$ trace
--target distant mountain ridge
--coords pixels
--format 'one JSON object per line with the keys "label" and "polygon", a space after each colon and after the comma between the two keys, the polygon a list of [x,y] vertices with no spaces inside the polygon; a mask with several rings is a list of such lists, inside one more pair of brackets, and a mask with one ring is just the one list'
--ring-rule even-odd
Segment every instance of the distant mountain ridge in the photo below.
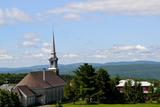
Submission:
{"label": "distant mountain ridge", "polygon": [[[102,68],[106,69],[111,76],[114,76],[118,75],[122,77],[135,78],[140,78],[155,79],[159,79],[160,81],[160,62],[148,61],[136,61],[132,62],[118,62],[102,63],[104,64],[98,63],[88,63],[92,65],[97,69],[100,68]],[[48,65],[39,65],[30,67],[10,68],[0,68],[0,73],[27,73],[33,71],[39,71],[43,69],[44,68],[48,68]],[[79,66],[83,64],[84,63],[75,63],[73,64],[69,64],[65,65],[61,64],[59,65],[60,73],[63,74],[73,74],[73,71],[79,67]]]}

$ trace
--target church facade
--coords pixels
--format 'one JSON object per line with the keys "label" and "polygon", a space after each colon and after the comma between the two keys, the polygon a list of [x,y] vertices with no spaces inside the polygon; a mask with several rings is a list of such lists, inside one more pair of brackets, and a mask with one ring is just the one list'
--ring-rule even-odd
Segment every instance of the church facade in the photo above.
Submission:
{"label": "church facade", "polygon": [[51,53],[51,58],[49,59],[50,65],[48,69],[49,70],[43,69],[42,71],[32,72],[31,72],[24,77],[16,86],[14,89],[14,93],[15,92],[18,94],[20,101],[22,105],[22,106],[26,107],[34,105],[42,105],[59,101],[63,99],[64,93],[64,88],[65,82],[59,75],[58,63],[58,59],[56,55],[55,45],[54,34],[53,37],[53,49]]}

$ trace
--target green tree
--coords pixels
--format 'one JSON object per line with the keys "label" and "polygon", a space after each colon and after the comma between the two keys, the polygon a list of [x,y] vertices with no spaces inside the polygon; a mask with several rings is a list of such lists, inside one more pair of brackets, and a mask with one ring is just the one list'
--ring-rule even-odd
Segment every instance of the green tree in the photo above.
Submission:
{"label": "green tree", "polygon": [[65,97],[72,101],[74,104],[75,102],[79,97],[79,88],[78,90],[79,86],[78,88],[77,83],[76,84],[74,79],[72,80],[66,84],[65,88],[64,89],[64,93]]}
{"label": "green tree", "polygon": [[71,99],[74,97],[74,92],[73,92],[71,87],[70,84],[71,83],[67,83],[64,88],[64,95],[66,98]]}
{"label": "green tree", "polygon": [[18,97],[16,93],[11,92],[10,95],[11,98],[13,102],[13,105],[16,105],[16,107],[20,107],[20,102]]}
{"label": "green tree", "polygon": [[116,77],[116,78],[112,80],[111,78],[110,80],[110,77],[107,71],[101,68],[97,71],[96,83],[97,89],[98,94],[97,92],[97,98],[98,98],[97,100],[101,103],[123,103],[123,97],[121,93],[117,90],[116,85],[117,85],[119,81],[119,77]]}
{"label": "green tree", "polygon": [[115,85],[118,85],[120,80],[121,80],[119,76],[118,74],[116,77],[111,80],[113,81]]}
{"label": "green tree", "polygon": [[97,71],[96,82],[97,90],[98,94],[97,92],[98,99],[97,100],[101,103],[107,102],[107,100],[109,100],[111,95],[109,94],[111,93],[110,80],[109,76],[106,70],[102,69],[100,69]]}
{"label": "green tree", "polygon": [[125,102],[128,103],[133,103],[134,97],[134,92],[132,86],[133,84],[131,80],[127,80],[129,81],[125,83],[124,94],[125,98]]}
{"label": "green tree", "polygon": [[107,71],[101,68],[102,69],[97,70],[97,73],[95,70],[92,66],[86,63],[87,64],[84,64],[79,67],[74,72],[74,80],[73,78],[70,82],[69,81],[65,87],[65,96],[69,99],[74,102],[80,98],[86,101],[86,103],[92,103],[96,101],[96,102],[98,101],[100,103],[121,103],[125,100],[122,99],[124,99],[121,93],[117,90],[116,85],[117,85],[119,81],[119,77],[116,78],[112,80],[109,75]]}
{"label": "green tree", "polygon": [[120,78],[119,77],[115,77],[117,78],[111,79],[110,84],[111,89],[111,93],[110,96],[111,94],[110,98],[110,102],[108,103],[117,103],[115,104],[119,103],[117,104],[124,103],[125,102],[124,97],[125,96],[121,93],[120,92],[117,88],[116,85],[120,84],[119,83]]}
{"label": "green tree", "polygon": [[0,90],[0,107],[20,107],[20,103],[17,95],[11,92],[6,91],[4,90]]}
{"label": "green tree", "polygon": [[12,73],[14,74],[8,73],[6,74],[0,74],[0,85],[8,83],[11,84],[17,84],[19,81],[23,79],[26,74],[16,74]]}
{"label": "green tree", "polygon": [[91,102],[91,98],[92,96],[95,92],[95,83],[96,81],[95,80],[96,76],[95,69],[92,67],[93,66],[86,63],[85,64],[80,66],[75,72],[74,70],[75,76],[75,80],[78,85],[79,83],[79,88],[78,88],[80,91],[80,95],[82,99],[86,99],[87,103],[90,103]]}
{"label": "green tree", "polygon": [[154,100],[158,102],[156,103],[160,103],[160,87],[157,87],[154,93],[155,94],[149,93],[152,94],[151,99],[156,99]]}
{"label": "green tree", "polygon": [[126,103],[135,103],[133,104],[138,103],[144,103],[145,102],[145,98],[144,97],[142,88],[140,82],[135,81],[134,83],[133,80],[130,80],[125,84],[125,88],[124,93]]}

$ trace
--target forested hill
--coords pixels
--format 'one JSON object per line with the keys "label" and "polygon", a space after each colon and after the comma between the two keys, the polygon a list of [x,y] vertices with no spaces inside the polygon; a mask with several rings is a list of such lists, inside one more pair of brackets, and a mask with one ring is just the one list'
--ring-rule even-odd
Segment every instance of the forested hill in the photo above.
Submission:
{"label": "forested hill", "polygon": [[[101,64],[97,63],[91,63],[96,69],[101,68],[107,69],[108,73],[112,76],[114,76],[118,75],[123,77],[132,78],[139,78],[156,79],[160,79],[160,62],[142,61],[137,61],[135,62],[114,62]],[[0,68],[0,73],[26,73],[28,72],[42,70],[42,68],[46,68],[49,66],[47,65],[40,65],[36,66],[29,67],[15,68]],[[73,74],[73,71],[80,65],[84,63],[75,63],[77,64],[60,65],[59,66],[61,75],[62,74]]]}

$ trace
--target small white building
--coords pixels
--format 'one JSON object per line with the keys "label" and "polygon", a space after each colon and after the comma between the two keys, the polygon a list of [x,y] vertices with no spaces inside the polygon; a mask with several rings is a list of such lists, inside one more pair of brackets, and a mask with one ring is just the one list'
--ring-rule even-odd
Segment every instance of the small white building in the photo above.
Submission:
{"label": "small white building", "polygon": [[5,90],[11,92],[12,90],[15,86],[15,84],[4,84],[0,86],[0,89]]}
{"label": "small white building", "polygon": [[[118,90],[122,93],[124,92],[124,90],[125,84],[129,82],[130,81],[133,88],[135,85],[135,81],[132,79],[127,79],[125,80],[120,80],[118,85],[116,86]],[[147,93],[145,94],[150,93],[150,87],[155,85],[153,85],[153,84],[147,81],[137,81],[138,84],[141,84],[142,90],[143,88],[143,93]]]}

